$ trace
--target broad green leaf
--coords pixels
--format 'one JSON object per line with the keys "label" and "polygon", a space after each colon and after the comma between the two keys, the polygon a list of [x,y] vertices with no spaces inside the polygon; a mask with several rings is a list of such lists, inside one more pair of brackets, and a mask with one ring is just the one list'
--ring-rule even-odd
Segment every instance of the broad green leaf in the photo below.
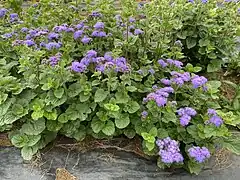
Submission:
{"label": "broad green leaf", "polygon": [[85,96],[84,92],[81,92],[79,98],[80,98],[80,102],[85,102],[90,98],[91,94],[90,93],[86,95]]}
{"label": "broad green leaf", "polygon": [[134,86],[127,86],[126,88],[129,92],[133,92],[137,91],[137,88]]}
{"label": "broad green leaf", "polygon": [[106,112],[104,111],[100,111],[96,113],[96,114],[101,121],[107,121],[109,118]]}
{"label": "broad green leaf", "polygon": [[169,137],[168,132],[166,129],[160,128],[159,128],[157,132],[157,137],[161,139],[168,137]]}
{"label": "broad green leaf", "polygon": [[61,123],[65,123],[68,122],[69,118],[70,119],[67,115],[68,114],[61,114],[58,118],[57,120]]}
{"label": "broad green leaf", "polygon": [[128,126],[130,122],[129,116],[126,112],[125,114],[121,114],[119,118],[115,119],[115,123],[117,128],[122,129]]}
{"label": "broad green leaf", "polygon": [[155,145],[154,143],[147,141],[145,144],[148,150],[151,151],[154,149]]}
{"label": "broad green leaf", "polygon": [[134,129],[130,128],[126,128],[125,130],[124,128],[124,135],[131,139],[135,137],[136,133]]}
{"label": "broad green leaf", "polygon": [[63,126],[63,124],[57,121],[48,121],[47,120],[46,125],[47,130],[54,132],[58,132]]}
{"label": "broad green leaf", "polygon": [[22,148],[21,153],[22,156],[24,160],[31,160],[33,156],[33,155],[37,153],[38,149],[36,146],[30,147],[26,146]]}
{"label": "broad green leaf", "polygon": [[34,111],[31,115],[31,116],[33,120],[37,120],[43,117],[44,113],[44,110],[39,110],[41,111]]}
{"label": "broad green leaf", "polygon": [[106,99],[106,98],[109,93],[108,92],[103,90],[104,89],[98,89],[95,94],[94,99],[95,102],[101,102]]}
{"label": "broad green leaf", "polygon": [[100,120],[96,118],[97,119],[93,119],[91,122],[91,127],[94,133],[99,133],[105,126],[105,122]]}
{"label": "broad green leaf", "polygon": [[116,112],[120,110],[120,107],[117,105],[112,104],[108,103],[109,104],[104,104],[104,106],[106,109],[107,110],[111,111]]}
{"label": "broad green leaf", "polygon": [[164,112],[164,114],[162,120],[163,122],[167,123],[172,122],[176,123],[177,119],[177,118],[174,112]]}
{"label": "broad green leaf", "polygon": [[227,149],[233,153],[238,154],[236,155],[240,155],[240,138],[236,136],[231,136],[233,137],[229,137],[223,140],[223,144],[222,142],[223,147]]}
{"label": "broad green leaf", "polygon": [[202,165],[199,163],[192,161],[188,161],[187,164],[188,170],[189,168],[190,173],[198,175],[200,172],[202,168]]}
{"label": "broad green leaf", "polygon": [[233,101],[233,106],[234,110],[239,110],[240,106],[239,99],[237,98],[236,97]]}
{"label": "broad green leaf", "polygon": [[55,90],[54,91],[55,98],[56,97],[60,99],[63,95],[64,93],[64,89],[63,88],[59,88]]}
{"label": "broad green leaf", "polygon": [[207,72],[215,72],[221,69],[222,61],[220,60],[213,60],[209,63],[211,64],[208,64],[207,68]]}
{"label": "broad green leaf", "polygon": [[32,146],[36,144],[41,138],[41,135],[28,135],[28,139],[27,146]]}
{"label": "broad green leaf", "polygon": [[39,149],[42,149],[43,148],[49,143],[55,139],[57,135],[57,133],[53,132],[45,131],[40,135],[42,136],[39,142],[35,145],[33,146],[36,147]]}
{"label": "broad green leaf", "polygon": [[12,110],[15,115],[20,115],[24,113],[24,107],[22,105],[18,104],[15,104],[12,106]]}
{"label": "broad green leaf", "polygon": [[190,49],[194,47],[195,47],[197,42],[195,38],[189,37],[186,39],[186,44],[188,49]]}
{"label": "broad green leaf", "polygon": [[109,120],[108,122],[107,120],[107,122],[103,128],[102,131],[105,135],[110,136],[114,134],[115,130],[115,126],[113,122]]}
{"label": "broad green leaf", "polygon": [[77,132],[75,134],[74,132],[73,139],[74,137],[77,141],[81,141],[85,138],[86,134],[86,129],[84,125],[81,125]]}
{"label": "broad green leaf", "polygon": [[57,110],[55,109],[51,112],[49,112],[45,111],[44,113],[44,117],[45,117],[49,120],[56,120],[57,118]]}
{"label": "broad green leaf", "polygon": [[126,108],[127,112],[131,113],[135,113],[136,112],[140,109],[140,105],[135,101],[129,101],[131,102],[127,103],[127,107]]}
{"label": "broad green leaf", "polygon": [[144,133],[141,133],[141,135],[145,141],[152,143],[156,142],[155,141],[155,137],[154,137],[150,134],[146,132],[142,132]]}
{"label": "broad green leaf", "polygon": [[78,95],[79,95],[80,92],[82,92],[82,88],[79,82],[76,83],[72,84],[71,84],[68,89],[68,92],[67,93],[69,97],[74,97]]}
{"label": "broad green leaf", "polygon": [[13,99],[8,99],[8,100],[4,102],[4,103],[0,105],[0,116],[2,116],[7,113],[7,112],[13,101]]}
{"label": "broad green leaf", "polygon": [[158,129],[156,127],[152,127],[149,132],[150,135],[154,137],[156,137],[158,132]]}
{"label": "broad green leaf", "polygon": [[45,120],[42,118],[36,121],[28,121],[27,123],[23,124],[22,129],[21,127],[21,132],[26,134],[29,135],[37,135],[41,133],[45,128]]}
{"label": "broad green leaf", "polygon": [[115,95],[116,99],[116,103],[127,103],[129,99],[127,92],[122,91],[118,91]]}
{"label": "broad green leaf", "polygon": [[27,146],[27,144],[29,140],[27,135],[23,134],[18,134],[14,135],[11,139],[11,143],[15,146],[19,148],[26,146]]}

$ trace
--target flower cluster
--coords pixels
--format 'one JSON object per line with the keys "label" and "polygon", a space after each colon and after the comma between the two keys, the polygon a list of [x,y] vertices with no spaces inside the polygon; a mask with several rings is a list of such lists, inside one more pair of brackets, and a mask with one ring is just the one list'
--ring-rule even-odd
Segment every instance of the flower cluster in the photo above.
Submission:
{"label": "flower cluster", "polygon": [[196,89],[200,87],[204,88],[202,89],[205,90],[207,89],[206,84],[208,80],[203,76],[201,76],[195,75],[192,79],[191,81],[194,89]]}
{"label": "flower cluster", "polygon": [[158,107],[162,107],[166,105],[167,103],[167,98],[168,98],[170,93],[174,93],[174,89],[171,87],[163,87],[165,88],[155,89],[155,92],[153,92],[147,95],[147,97],[143,99],[144,104],[145,103],[152,100],[155,101]]}
{"label": "flower cluster", "polygon": [[164,60],[163,59],[159,59],[158,61],[159,65],[163,68],[168,67],[166,66],[175,67],[181,69],[183,65],[183,63],[177,60],[168,59]]}
{"label": "flower cluster", "polygon": [[197,113],[193,108],[187,107],[183,108],[179,108],[181,109],[177,110],[177,112],[180,117],[180,123],[183,127],[184,126],[188,125],[190,121],[193,116],[196,116]]}
{"label": "flower cluster", "polygon": [[223,121],[221,117],[219,117],[214,109],[208,109],[208,115],[210,118],[207,122],[206,120],[206,124],[213,124],[217,127],[220,127],[223,123]]}
{"label": "flower cluster", "polygon": [[184,159],[181,153],[180,152],[179,145],[177,141],[173,140],[169,137],[166,138],[161,140],[157,140],[156,143],[159,148],[159,154],[163,163],[170,164],[175,162],[176,163],[182,163]]}
{"label": "flower cluster", "polygon": [[55,66],[57,65],[60,60],[60,59],[62,55],[63,54],[58,53],[54,56],[51,56],[49,59],[49,64],[54,67]]}
{"label": "flower cluster", "polygon": [[197,161],[199,163],[203,163],[206,159],[210,158],[210,154],[209,150],[205,147],[201,147],[203,148],[194,146],[190,148],[189,147],[188,152],[190,157],[195,159],[195,161]]}
{"label": "flower cluster", "polygon": [[95,70],[98,71],[102,72],[102,73],[107,71],[108,70],[112,69],[116,72],[127,72],[130,70],[130,66],[127,63],[126,59],[123,57],[113,58],[111,53],[109,52],[105,53],[104,57],[97,57],[97,52],[93,50],[91,50],[86,53],[85,57],[82,58],[80,62],[76,62],[76,61],[72,63],[72,67],[71,69],[76,72],[84,72],[90,64],[90,63],[94,63],[96,66]]}
{"label": "flower cluster", "polygon": [[3,8],[1,8],[0,11],[0,18],[4,17],[6,15],[7,11],[7,9]]}
{"label": "flower cluster", "polygon": [[142,118],[144,119],[148,116],[148,112],[147,111],[143,111],[141,114]]}
{"label": "flower cluster", "polygon": [[171,75],[172,76],[170,81],[176,84],[181,87],[185,82],[189,82],[191,79],[190,73],[189,72],[179,73],[174,71],[170,73]]}

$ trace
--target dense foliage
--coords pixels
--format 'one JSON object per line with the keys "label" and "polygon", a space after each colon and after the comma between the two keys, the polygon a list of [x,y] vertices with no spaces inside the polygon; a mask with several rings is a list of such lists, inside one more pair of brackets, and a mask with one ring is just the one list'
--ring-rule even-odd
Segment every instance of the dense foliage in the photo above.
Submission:
{"label": "dense foliage", "polygon": [[[237,22],[239,17],[236,2],[224,2],[220,4],[215,1],[192,1],[178,0],[173,3],[166,1],[154,1],[143,6],[131,1],[125,0],[116,8],[115,4],[107,0],[103,0],[94,5],[88,3],[82,4],[77,2],[65,4],[54,1],[42,0],[41,2],[25,9],[16,8],[17,13],[5,8],[0,8],[0,31],[1,35],[0,48],[0,131],[11,130],[10,137],[13,144],[17,147],[22,148],[22,156],[26,159],[31,159],[36,152],[44,147],[55,138],[58,133],[81,141],[88,135],[97,138],[110,138],[122,135],[132,138],[139,134],[143,139],[143,148],[146,155],[159,155],[158,164],[161,168],[171,167],[184,167],[192,173],[198,173],[203,165],[215,151],[216,145],[222,144],[231,149],[235,148],[230,141],[231,135],[226,125],[236,126],[240,122],[225,117],[218,102],[220,81],[208,81],[205,77],[196,74],[208,65],[208,70],[211,72],[219,69],[227,60],[236,49]],[[190,62],[200,66],[193,66]]]}

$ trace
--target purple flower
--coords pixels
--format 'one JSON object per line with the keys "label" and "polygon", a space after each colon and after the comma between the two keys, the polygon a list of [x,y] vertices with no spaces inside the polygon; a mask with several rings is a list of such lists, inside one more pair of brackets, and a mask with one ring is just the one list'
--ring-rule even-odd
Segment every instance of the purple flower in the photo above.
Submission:
{"label": "purple flower", "polygon": [[158,62],[162,68],[164,68],[168,66],[168,65],[164,60],[160,59],[159,61],[158,59]]}
{"label": "purple flower", "polygon": [[95,69],[96,69],[96,71],[104,72],[105,70],[105,66],[103,65],[97,65]]}
{"label": "purple flower", "polygon": [[66,32],[74,32],[74,28],[70,27],[69,26],[66,30]]}
{"label": "purple flower", "polygon": [[92,38],[90,38],[86,36],[84,36],[81,40],[81,41],[83,44],[87,44],[92,41]]}
{"label": "purple flower", "polygon": [[143,111],[141,114],[142,118],[144,119],[148,116],[148,112],[147,111]]}
{"label": "purple flower", "polygon": [[26,33],[28,30],[28,28],[24,27],[22,29],[21,27],[21,32]]}
{"label": "purple flower", "polygon": [[26,45],[29,47],[36,45],[34,44],[36,43],[32,40],[25,40],[24,43]]}
{"label": "purple flower", "polygon": [[202,3],[205,4],[209,1],[207,0],[202,0]]}
{"label": "purple flower", "polygon": [[130,23],[132,23],[136,21],[133,17],[130,17],[129,20]]}
{"label": "purple flower", "polygon": [[194,89],[197,89],[199,87],[204,86],[207,82],[208,81],[205,77],[201,76],[195,75],[192,79],[191,81]]}
{"label": "purple flower", "polygon": [[157,97],[156,96],[155,101],[158,107],[162,107],[166,105],[167,101],[167,98],[163,97]]}
{"label": "purple flower", "polygon": [[84,27],[84,22],[81,22],[75,26],[77,29],[80,29]]}
{"label": "purple flower", "polygon": [[87,68],[85,65],[79,62],[75,62],[77,61],[73,62],[72,63],[71,69],[75,72],[80,72],[80,73],[85,71]]}
{"label": "purple flower", "polygon": [[45,45],[45,46],[47,50],[58,49],[61,47],[61,43],[51,42]]}
{"label": "purple flower", "polygon": [[75,40],[81,37],[83,33],[83,30],[79,30],[74,33],[74,38]]}
{"label": "purple flower", "polygon": [[208,115],[217,115],[216,110],[209,108],[207,112],[208,112]]}
{"label": "purple flower", "polygon": [[97,57],[97,52],[93,50],[89,50],[86,54],[87,59],[88,58],[92,58]]}
{"label": "purple flower", "polygon": [[189,1],[187,2],[194,3],[194,0],[187,0]]}
{"label": "purple flower", "polygon": [[180,117],[180,123],[183,127],[184,126],[188,125],[191,119],[191,116],[187,115],[184,115]]}
{"label": "purple flower", "polygon": [[158,87],[159,86],[155,85],[153,86],[152,87],[153,91],[154,90],[158,89]]}
{"label": "purple flower", "polygon": [[106,37],[107,36],[106,32],[102,31],[96,31],[98,30],[94,31],[93,31],[91,35],[93,37]]}
{"label": "purple flower", "polygon": [[221,119],[219,116],[215,115],[213,115],[209,120],[208,122],[215,125],[217,127],[221,126],[223,123],[222,117]]}
{"label": "purple flower", "polygon": [[135,29],[135,27],[136,26],[133,25],[129,26],[129,30]]}
{"label": "purple flower", "polygon": [[177,110],[177,112],[180,117],[180,123],[183,127],[184,126],[188,125],[191,120],[191,117],[196,116],[197,113],[193,108],[187,107],[183,108],[179,108],[181,109]]}
{"label": "purple flower", "polygon": [[190,148],[189,147],[188,152],[190,157],[195,159],[195,161],[197,161],[199,163],[203,163],[206,159],[210,158],[210,154],[209,150],[205,147],[201,147],[203,148],[194,146]]}
{"label": "purple flower", "polygon": [[183,63],[179,61],[175,60],[173,64],[176,65],[174,66],[181,69],[183,65]]}
{"label": "purple flower", "polygon": [[3,38],[8,39],[12,37],[13,35],[13,33],[7,33],[3,35],[2,34]]}
{"label": "purple flower", "polygon": [[140,69],[136,72],[141,75],[143,74],[143,71]]}
{"label": "purple flower", "polygon": [[17,13],[14,13],[10,14],[10,17],[11,21],[17,20],[18,18],[18,14]]}
{"label": "purple flower", "polygon": [[86,57],[84,57],[83,59],[82,57],[81,63],[87,66],[91,63],[91,59],[90,59]]}
{"label": "purple flower", "polygon": [[174,93],[174,89],[171,87],[163,87],[165,88],[161,88],[161,91],[169,93]]}
{"label": "purple flower", "polygon": [[140,29],[135,29],[134,32],[135,35],[140,35],[144,33],[145,32]]}
{"label": "purple flower", "polygon": [[93,27],[98,30],[103,29],[104,29],[104,23],[102,22],[97,22]]}
{"label": "purple flower", "polygon": [[39,45],[41,46],[39,47],[45,47],[46,45],[46,43],[45,42],[41,42]]}
{"label": "purple flower", "polygon": [[88,16],[97,17],[102,17],[102,14],[96,11],[94,11]]}
{"label": "purple flower", "polygon": [[152,69],[149,69],[149,73],[153,75],[154,73],[155,75],[155,73],[154,69],[150,68]]}
{"label": "purple flower", "polygon": [[48,39],[51,40],[58,39],[59,38],[59,34],[52,32],[48,34]]}
{"label": "purple flower", "polygon": [[49,58],[50,64],[52,67],[56,66],[60,60],[61,54],[60,53],[56,54],[56,55]]}
{"label": "purple flower", "polygon": [[0,18],[4,17],[6,15],[7,11],[7,9],[3,8],[1,8],[0,11]]}
{"label": "purple flower", "polygon": [[59,33],[67,30],[69,28],[65,25],[60,25],[62,26],[55,26],[53,29],[54,31]]}
{"label": "purple flower", "polygon": [[173,140],[169,137],[166,138],[161,140],[160,139],[156,141],[156,144],[159,148],[159,153],[162,162],[167,164],[178,163],[182,163],[184,159],[182,155],[180,153],[179,145],[177,141]]}
{"label": "purple flower", "polygon": [[165,79],[161,79],[160,82],[165,85],[167,85],[165,86],[171,85],[171,80]]}
{"label": "purple flower", "polygon": [[106,52],[104,55],[104,59],[108,61],[113,61],[113,59],[112,52]]}

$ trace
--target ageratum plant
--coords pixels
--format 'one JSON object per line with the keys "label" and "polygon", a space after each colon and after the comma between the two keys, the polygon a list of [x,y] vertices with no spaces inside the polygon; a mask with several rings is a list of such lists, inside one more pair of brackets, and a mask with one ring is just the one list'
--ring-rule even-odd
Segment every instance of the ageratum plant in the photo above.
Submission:
{"label": "ageratum plant", "polygon": [[[43,1],[17,14],[8,9],[1,9],[1,45],[2,51],[0,63],[0,89],[0,127],[1,131],[10,130],[9,138],[16,147],[22,148],[21,152],[24,159],[29,160],[38,150],[43,148],[59,134],[81,141],[87,136],[92,136],[96,138],[111,138],[121,135],[131,138],[138,136],[143,137],[143,151],[149,155],[158,156],[158,164],[160,168],[175,167],[184,167],[192,173],[198,173],[207,161],[213,155],[216,145],[221,144],[232,150],[237,144],[232,145],[231,134],[220,114],[214,109],[219,109],[218,100],[218,88],[222,85],[217,81],[208,81],[204,76],[195,75],[202,69],[189,64],[185,65],[180,61],[172,59],[184,58],[180,44],[169,40],[171,27],[174,23],[170,21],[163,21],[170,24],[157,25],[152,15],[155,3],[140,7],[131,1],[123,1],[121,13],[111,2],[102,1],[94,7],[88,4],[83,7],[70,6],[54,1]],[[159,34],[164,26],[165,35]],[[170,12],[170,16],[163,15],[167,18],[175,17]],[[63,17],[59,14],[67,13]],[[170,6],[164,1],[165,6]]]}

